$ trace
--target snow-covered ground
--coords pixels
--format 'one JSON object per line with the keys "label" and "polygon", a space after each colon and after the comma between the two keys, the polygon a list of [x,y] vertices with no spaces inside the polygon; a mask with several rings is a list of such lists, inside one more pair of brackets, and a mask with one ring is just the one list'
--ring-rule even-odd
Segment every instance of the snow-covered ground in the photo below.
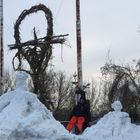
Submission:
{"label": "snow-covered ground", "polygon": [[14,91],[9,92],[5,94],[0,97],[0,140],[139,140],[140,138],[140,126],[137,126],[131,123],[130,119],[128,114],[124,112],[121,112],[121,108],[122,108],[121,104],[118,100],[112,104],[112,108],[114,108],[114,111],[107,114],[102,118],[101,118],[97,124],[92,126],[89,128],[87,128],[83,134],[78,136],[71,134],[62,126],[60,122],[56,121],[52,115],[52,113],[47,109],[46,109],[44,105],[40,103],[35,94],[28,92],[26,85],[27,74],[23,73],[19,73],[18,76],[16,90]]}

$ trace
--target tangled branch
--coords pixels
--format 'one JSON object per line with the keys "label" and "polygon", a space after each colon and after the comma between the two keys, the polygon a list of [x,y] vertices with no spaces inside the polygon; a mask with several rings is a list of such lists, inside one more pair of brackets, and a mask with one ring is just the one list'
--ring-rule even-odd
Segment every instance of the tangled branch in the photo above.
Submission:
{"label": "tangled branch", "polygon": [[[12,62],[14,70],[17,70],[24,71],[30,74],[38,74],[44,71],[48,65],[48,63],[52,55],[52,45],[57,43],[62,44],[64,43],[66,39],[65,38],[66,35],[53,36],[53,19],[51,11],[45,5],[41,4],[31,7],[29,10],[24,10],[18,18],[14,27],[14,32],[15,44],[11,45],[10,44],[10,49],[13,50],[17,50],[17,52],[14,57]],[[21,42],[20,33],[19,29],[22,22],[26,17],[27,16],[37,12],[39,11],[43,11],[45,14],[47,25],[47,31],[46,36],[41,38],[37,38],[35,27],[34,30],[34,38],[35,39],[24,42]],[[30,67],[30,70],[25,70],[27,69],[22,68],[22,60],[26,60],[28,63]],[[15,59],[19,59],[18,60],[19,63],[17,67],[15,64]]]}

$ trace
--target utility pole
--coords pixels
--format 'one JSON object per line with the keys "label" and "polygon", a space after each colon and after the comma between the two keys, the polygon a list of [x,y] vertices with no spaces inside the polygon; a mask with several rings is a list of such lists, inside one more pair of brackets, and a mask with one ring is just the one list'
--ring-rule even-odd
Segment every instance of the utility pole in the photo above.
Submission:
{"label": "utility pole", "polygon": [[76,30],[77,44],[77,68],[78,82],[78,87],[81,89],[83,89],[83,82],[82,67],[82,47],[81,43],[82,45],[81,38],[81,28],[80,13],[80,0],[76,0]]}
{"label": "utility pole", "polygon": [[0,0],[0,96],[3,92],[3,0]]}

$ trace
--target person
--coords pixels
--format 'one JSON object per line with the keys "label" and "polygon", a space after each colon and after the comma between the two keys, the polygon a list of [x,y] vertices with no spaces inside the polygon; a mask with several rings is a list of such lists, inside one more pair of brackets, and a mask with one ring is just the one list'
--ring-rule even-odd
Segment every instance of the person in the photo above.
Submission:
{"label": "person", "polygon": [[76,100],[77,101],[79,101],[80,98],[86,99],[85,95],[85,91],[84,91],[80,88],[78,86],[75,88]]}
{"label": "person", "polygon": [[70,133],[75,126],[76,125],[78,130],[77,134],[82,133],[86,127],[90,126],[88,125],[90,120],[90,107],[88,103],[87,105],[87,101],[86,99],[81,97],[79,101],[78,100],[78,104],[73,108],[72,114],[70,118],[70,120],[67,126],[66,127],[66,128]]}

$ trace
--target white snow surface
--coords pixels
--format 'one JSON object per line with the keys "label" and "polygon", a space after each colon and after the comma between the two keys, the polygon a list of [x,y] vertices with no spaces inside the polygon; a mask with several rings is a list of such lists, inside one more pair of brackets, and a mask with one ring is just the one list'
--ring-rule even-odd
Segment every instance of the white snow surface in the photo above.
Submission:
{"label": "white snow surface", "polygon": [[135,126],[137,125],[132,124],[128,114],[124,112],[121,112],[122,107],[121,102],[117,101],[112,104],[114,111],[107,114],[102,118],[101,118],[97,124],[90,127],[85,130],[83,134],[77,136],[68,132],[61,124],[61,123],[55,120],[51,112],[37,99],[36,95],[32,93],[27,91],[26,83],[27,75],[21,71],[20,74],[18,74],[16,90],[8,92],[0,97],[0,140],[140,140],[140,126]]}

